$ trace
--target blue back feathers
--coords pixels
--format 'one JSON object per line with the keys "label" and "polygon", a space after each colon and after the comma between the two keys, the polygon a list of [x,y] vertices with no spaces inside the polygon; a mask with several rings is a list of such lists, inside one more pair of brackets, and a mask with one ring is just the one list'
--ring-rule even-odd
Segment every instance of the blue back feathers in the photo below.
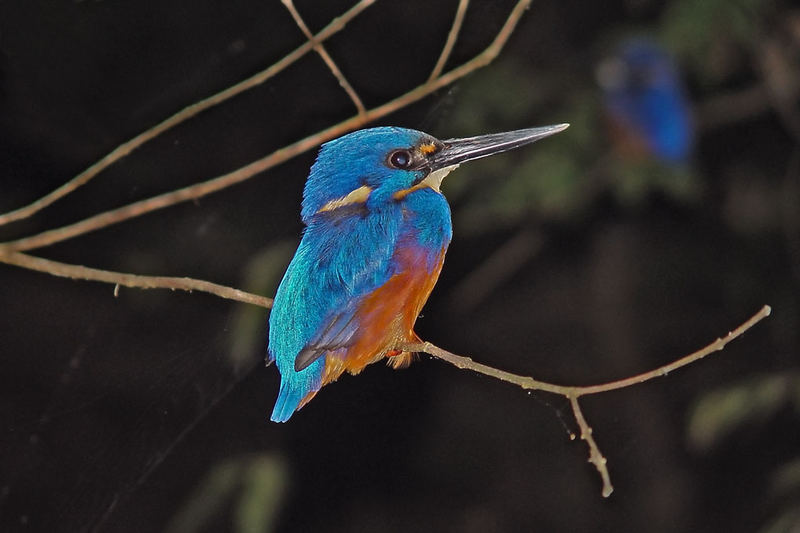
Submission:
{"label": "blue back feathers", "polygon": [[[304,192],[301,215],[306,226],[300,245],[277,291],[269,321],[269,359],[276,362],[282,377],[279,397],[271,417],[273,421],[286,421],[298,407],[304,397],[320,388],[325,365],[325,357],[320,357],[298,372],[295,368],[295,358],[307,346],[345,346],[356,334],[359,325],[355,319],[356,309],[366,296],[385,283],[395,272],[393,255],[397,247],[412,245],[430,252],[426,257],[438,258],[451,240],[450,210],[443,196],[430,188],[419,189],[399,200],[392,197],[396,192],[409,189],[426,174],[421,170],[400,170],[387,165],[387,157],[393,150],[415,147],[434,138],[418,131],[392,127],[381,127],[354,132],[323,145],[308,177]],[[334,209],[325,209],[363,186],[369,187],[368,197],[361,201],[345,203]],[[429,258],[428,267],[435,261]]]}

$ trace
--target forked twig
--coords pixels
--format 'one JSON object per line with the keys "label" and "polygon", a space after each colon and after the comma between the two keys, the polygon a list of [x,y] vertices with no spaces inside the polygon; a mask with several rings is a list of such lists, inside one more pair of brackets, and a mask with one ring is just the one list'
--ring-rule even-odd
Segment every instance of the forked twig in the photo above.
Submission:
{"label": "forked twig", "polygon": [[39,248],[109,226],[159,209],[204,196],[248,179],[261,172],[267,170],[327,141],[407,106],[444,87],[480,68],[487,65],[497,57],[510,36],[531,0],[519,0],[490,45],[471,60],[436,78],[388,102],[298,141],[234,171],[203,182],[114,209],[69,225],[13,241],[0,244],[0,255]]}
{"label": "forked twig", "polygon": [[[355,116],[276,151],[239,169],[213,179],[137,202],[93,216],[73,224],[14,241],[0,244],[0,262],[63,277],[97,281],[137,288],[165,288],[173,290],[200,291],[237,301],[268,308],[272,307],[272,299],[202,280],[178,277],[144,276],[97,269],[35,257],[18,252],[52,244],[172,205],[204,196],[250,178],[322,143],[408,105],[488,64],[499,54],[531,0],[519,0],[489,47],[469,61],[446,73],[441,74],[460,30],[469,0],[461,0],[445,46],[434,70],[427,82],[383,105],[367,110],[341,74],[320,43],[341,29],[346,23],[375,1],[363,0],[313,37],[294,8],[292,0],[283,0],[309,41],[266,70],[228,89],[188,107],[119,147],[58,189],[27,206],[0,216],[0,225],[28,217],[89,181],[100,172],[146,142],[179,123],[269,78],[312,49],[317,50],[343,85],[359,111]],[[720,350],[771,313],[770,306],[764,306],[760,311],[734,330],[698,351],[648,372],[612,382],[589,386],[562,386],[507,372],[476,362],[470,358],[454,354],[427,342],[399,346],[403,351],[424,352],[462,369],[466,369],[528,389],[557,394],[569,399],[575,419],[590,450],[589,459],[602,477],[604,497],[613,491],[605,459],[582,412],[578,401],[581,396],[621,389],[662,376]]]}
{"label": "forked twig", "polygon": [[173,127],[202,112],[262,83],[276,75],[309,52],[314,48],[314,42],[318,43],[327,39],[344,28],[344,26],[377,0],[361,0],[339,17],[335,18],[310,41],[306,42],[280,60],[264,70],[222,91],[188,106],[160,123],[122,144],[72,179],[58,188],[28,205],[0,215],[0,226],[29,217],[72,192],[88,182],[101,172],[147,142]]}
{"label": "forked twig", "polygon": [[[606,383],[586,386],[565,386],[537,380],[531,377],[518,375],[479,363],[468,357],[454,354],[429,342],[402,345],[398,347],[404,351],[426,353],[461,369],[469,370],[516,385],[526,390],[546,392],[563,396],[569,400],[576,421],[581,430],[580,437],[586,442],[590,452],[589,461],[595,466],[603,482],[602,495],[607,498],[613,491],[606,460],[594,439],[592,429],[583,415],[578,400],[582,396],[602,393],[625,388],[667,375],[671,372],[700,360],[713,352],[722,350],[727,344],[740,336],[771,313],[770,306],[765,305],[753,316],[723,337],[717,339],[699,350],[658,368],[630,377]],[[209,282],[188,278],[141,276],[62,263],[19,253],[13,253],[8,255],[0,255],[0,262],[63,277],[97,281],[145,289],[154,288],[205,292],[225,298],[266,308],[272,308],[273,299]]]}
{"label": "forked twig", "polygon": [[531,377],[517,375],[478,363],[468,357],[460,356],[429,343],[410,344],[400,347],[406,351],[427,353],[462,369],[471,370],[493,378],[508,382],[527,390],[537,390],[560,395],[569,399],[576,421],[581,429],[581,438],[586,441],[590,451],[589,461],[595,465],[603,481],[602,495],[608,497],[613,491],[605,459],[592,436],[592,430],[586,421],[578,403],[578,398],[582,396],[607,392],[624,388],[664,376],[673,371],[698,361],[713,352],[722,350],[727,344],[740,336],[771,313],[771,306],[765,305],[753,316],[725,336],[717,339],[703,348],[663,366],[631,377],[597,385],[583,386],[564,386],[536,380]]}
{"label": "forked twig", "polygon": [[366,114],[366,109],[361,99],[328,53],[324,46],[315,37],[307,26],[294,5],[293,0],[281,0],[284,5],[289,11],[299,28],[313,45],[315,50],[320,56],[337,79],[340,85],[345,91],[351,99],[360,115]]}

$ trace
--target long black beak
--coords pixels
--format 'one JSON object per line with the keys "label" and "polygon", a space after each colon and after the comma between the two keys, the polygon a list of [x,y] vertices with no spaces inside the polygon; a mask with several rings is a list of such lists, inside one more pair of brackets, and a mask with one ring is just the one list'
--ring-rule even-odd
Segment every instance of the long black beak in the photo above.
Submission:
{"label": "long black beak", "polygon": [[485,157],[520,147],[565,130],[570,124],[560,124],[548,126],[524,129],[507,132],[483,135],[474,137],[443,140],[444,147],[431,155],[428,162],[432,171],[469,161]]}

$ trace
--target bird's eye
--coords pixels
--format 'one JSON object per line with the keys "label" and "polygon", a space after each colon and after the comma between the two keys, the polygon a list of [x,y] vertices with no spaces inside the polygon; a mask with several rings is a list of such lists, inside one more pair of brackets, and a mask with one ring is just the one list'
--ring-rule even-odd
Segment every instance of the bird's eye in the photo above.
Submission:
{"label": "bird's eye", "polygon": [[393,167],[399,169],[406,169],[410,167],[412,161],[412,157],[409,151],[405,150],[397,150],[390,154],[389,159],[389,164]]}

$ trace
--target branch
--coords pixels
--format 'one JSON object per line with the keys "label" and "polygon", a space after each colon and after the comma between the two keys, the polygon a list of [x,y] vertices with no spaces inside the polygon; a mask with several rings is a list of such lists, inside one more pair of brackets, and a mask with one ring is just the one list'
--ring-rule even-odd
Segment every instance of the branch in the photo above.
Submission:
{"label": "branch", "polygon": [[450,30],[444,47],[430,76],[428,81],[434,80],[441,74],[454,46],[463,23],[464,18],[469,4],[469,0],[460,0],[453,23]]}
{"label": "branch", "polygon": [[366,109],[360,98],[326,50],[322,44],[315,38],[301,17],[293,3],[293,0],[281,0],[284,5],[289,11],[298,26],[313,46],[315,50],[321,57],[355,105],[359,115],[366,113]]}
{"label": "branch", "polygon": [[624,388],[660,377],[692,363],[715,351],[720,351],[730,342],[740,336],[771,313],[771,308],[765,305],[754,315],[724,337],[718,339],[701,349],[668,364],[638,375],[602,384],[583,386],[570,386],[554,384],[500,370],[477,362],[468,357],[457,355],[427,342],[404,345],[400,347],[405,351],[414,352],[423,352],[445,361],[460,369],[469,370],[516,385],[527,390],[537,390],[561,395],[569,398],[601,393]]}
{"label": "branch", "polygon": [[[602,454],[593,436],[593,431],[587,422],[578,403],[578,396],[567,396],[569,400],[576,421],[581,431],[580,438],[586,442],[589,449],[589,457],[588,461],[594,465],[601,477],[602,483],[602,489],[601,493],[603,497],[608,498],[613,492],[613,488],[607,466],[607,460]],[[570,434],[571,438],[574,440],[574,434]]]}
{"label": "branch", "polygon": [[581,429],[581,439],[586,441],[590,451],[589,461],[594,464],[603,481],[602,495],[607,498],[613,491],[605,458],[600,451],[592,435],[592,429],[586,421],[578,403],[578,398],[585,395],[596,394],[629,387],[667,374],[697,361],[713,352],[722,350],[727,344],[740,336],[771,313],[771,308],[765,305],[754,315],[724,337],[718,339],[701,349],[677,360],[647,372],[608,383],[588,386],[564,386],[536,380],[531,377],[517,375],[476,362],[470,358],[454,354],[427,342],[402,345],[401,350],[412,352],[423,352],[445,361],[461,369],[467,369],[487,376],[514,384],[526,390],[536,390],[557,394],[569,399],[576,421]]}
{"label": "branch", "polygon": [[[89,181],[100,172],[149,140],[186,119],[268,79],[312,49],[317,50],[340,81],[359,111],[357,115],[278,150],[237,170],[191,186],[169,192],[96,215],[73,224],[14,241],[0,244],[0,262],[61,277],[105,282],[120,286],[207,292],[225,298],[266,308],[272,307],[272,299],[206,281],[181,277],[146,276],[103,270],[59,262],[19,253],[65,240],[159,209],[204,196],[250,178],[316,146],[400,109],[492,62],[499,54],[531,0],[519,0],[491,44],[471,60],[444,74],[440,73],[449,56],[462,24],[468,1],[461,0],[450,33],[431,77],[420,86],[380,106],[367,111],[319,42],[342,29],[346,23],[375,1],[363,0],[313,37],[294,8],[292,0],[283,0],[309,41],[266,70],[213,96],[192,105],[122,145],[58,189],[27,206],[0,216],[0,225],[28,217]],[[454,354],[427,342],[398,346],[405,351],[427,353],[462,369],[466,369],[531,390],[537,390],[557,394],[569,399],[575,419],[590,450],[589,461],[594,464],[603,481],[603,496],[609,496],[613,490],[605,459],[592,435],[592,429],[583,415],[578,400],[581,396],[621,389],[659,377],[695,362],[713,352],[718,351],[770,314],[770,306],[765,307],[737,328],[698,351],[649,372],[607,383],[588,386],[562,386],[507,372],[476,362],[470,358]]]}
{"label": "branch", "polygon": [[28,205],[5,214],[0,215],[0,226],[29,217],[87,183],[98,174],[142,145],[173,127],[198,114],[264,82],[282,71],[314,48],[314,43],[322,42],[343,29],[346,24],[375,2],[375,0],[361,0],[346,12],[333,20],[311,40],[305,43],[266,69],[218,93],[192,104],[153,127],[145,131],[121,145],[69,181],[45,196]]}
{"label": "branch", "polygon": [[396,111],[411,104],[492,62],[499,54],[531,0],[519,0],[493,41],[485,50],[469,61],[435,79],[427,82],[389,102],[352,117],[313,135],[309,136],[236,170],[204,182],[166,193],[97,215],[67,226],[43,232],[36,235],[0,244],[0,255],[39,248],[93,231],[160,209],[186,201],[196,199],[243,181],[292,158],[320,144]]}
{"label": "branch", "polygon": [[272,299],[233,288],[202,280],[184,277],[146,276],[111,271],[64,263],[19,253],[14,253],[7,255],[0,255],[0,262],[61,277],[110,283],[115,285],[114,295],[117,295],[118,286],[146,289],[159,288],[163,289],[204,292],[224,298],[268,308],[272,307]]}
{"label": "branch", "polygon": [[[576,421],[581,431],[580,438],[586,442],[590,452],[589,459],[600,475],[603,483],[602,495],[607,498],[613,491],[606,459],[602,454],[593,436],[592,429],[583,415],[578,400],[581,396],[602,393],[625,388],[666,375],[673,371],[693,363],[716,351],[720,351],[730,342],[739,337],[771,313],[771,308],[765,305],[754,315],[724,337],[719,338],[703,348],[663,366],[634,376],[602,384],[586,386],[565,386],[537,380],[531,377],[518,375],[479,363],[468,357],[453,354],[428,342],[405,344],[398,347],[404,351],[427,353],[460,369],[469,370],[516,385],[524,389],[547,392],[563,396],[569,400]],[[198,291],[210,293],[225,298],[266,308],[272,308],[273,299],[209,282],[190,278],[145,276],[102,270],[58,262],[19,253],[6,254],[0,254],[1,262],[62,277],[98,281],[137,288],[165,288],[173,290]]]}

